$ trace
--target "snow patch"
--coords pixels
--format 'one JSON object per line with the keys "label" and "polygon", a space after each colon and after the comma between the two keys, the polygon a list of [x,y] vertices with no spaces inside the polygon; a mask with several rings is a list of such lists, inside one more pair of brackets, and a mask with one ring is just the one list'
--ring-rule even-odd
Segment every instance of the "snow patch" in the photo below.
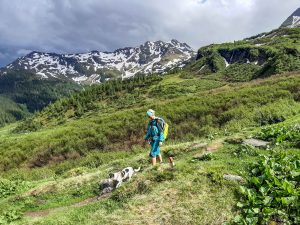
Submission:
{"label": "snow patch", "polygon": [[72,80],[76,81],[74,82],[79,82],[79,83],[87,80],[88,78],[88,77],[84,75],[79,77],[73,77]]}
{"label": "snow patch", "polygon": [[[43,78],[56,77],[62,76],[69,77],[76,82],[100,82],[101,75],[95,73],[96,71],[105,69],[110,70],[115,70],[120,71],[122,79],[134,76],[135,74],[140,72],[145,74],[158,73],[163,73],[169,69],[177,67],[182,68],[186,63],[195,53],[188,45],[174,40],[165,43],[161,41],[151,42],[147,42],[140,47],[119,49],[113,52],[103,52],[93,51],[88,53],[74,54],[62,54],[40,53],[36,52],[28,56],[20,58],[16,63],[25,69],[33,71]],[[15,68],[11,63],[5,68],[8,69]],[[75,68],[78,66],[84,69],[83,71]],[[94,71],[94,74],[90,75],[90,71]]]}
{"label": "snow patch", "polygon": [[298,26],[299,24],[300,26],[300,16],[293,16],[293,18],[292,25],[289,27],[293,28]]}
{"label": "snow patch", "polygon": [[227,58],[223,57],[225,63],[225,67],[228,67],[230,65],[226,59]]}

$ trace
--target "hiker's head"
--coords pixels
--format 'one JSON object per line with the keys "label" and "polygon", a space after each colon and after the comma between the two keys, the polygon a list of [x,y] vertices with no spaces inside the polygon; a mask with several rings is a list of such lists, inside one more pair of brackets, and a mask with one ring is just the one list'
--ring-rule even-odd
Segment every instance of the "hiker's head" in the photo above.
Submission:
{"label": "hiker's head", "polygon": [[150,109],[146,112],[148,113],[146,113],[150,120],[151,118],[151,120],[155,119],[155,111],[151,109]]}

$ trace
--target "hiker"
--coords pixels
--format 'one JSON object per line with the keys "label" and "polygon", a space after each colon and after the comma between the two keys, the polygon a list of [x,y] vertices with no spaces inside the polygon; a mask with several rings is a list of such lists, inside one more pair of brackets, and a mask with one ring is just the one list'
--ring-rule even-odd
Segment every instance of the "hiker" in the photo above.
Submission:
{"label": "hiker", "polygon": [[155,115],[155,111],[151,109],[149,109],[146,113],[150,120],[148,124],[147,133],[144,139],[151,145],[151,149],[149,155],[151,157],[151,161],[153,166],[156,165],[156,160],[158,157],[159,162],[162,163],[162,157],[160,151],[160,145],[161,147],[164,140],[164,134],[163,129],[159,122],[159,121]]}

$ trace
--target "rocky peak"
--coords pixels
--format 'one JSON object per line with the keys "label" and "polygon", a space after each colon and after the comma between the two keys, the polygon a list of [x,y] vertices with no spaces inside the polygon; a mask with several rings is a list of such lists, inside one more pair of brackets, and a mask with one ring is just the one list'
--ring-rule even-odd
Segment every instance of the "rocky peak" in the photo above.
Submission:
{"label": "rocky peak", "polygon": [[291,28],[300,27],[300,8],[298,8],[293,14],[286,19],[280,27],[283,28]]}
{"label": "rocky peak", "polygon": [[70,79],[78,83],[90,83],[101,82],[108,79],[117,78],[125,78],[133,76],[138,73],[148,74],[155,73],[165,73],[169,70],[179,67],[183,67],[195,54],[192,48],[186,44],[173,39],[169,42],[157,41],[154,42],[148,41],[137,47],[129,47],[118,49],[112,52],[108,52],[92,51],[87,53],[75,54],[67,54],[45,53],[36,51],[32,52],[25,56],[18,59],[0,70],[0,74],[5,74],[6,70],[22,69],[32,72],[44,79],[53,77],[57,78]]}

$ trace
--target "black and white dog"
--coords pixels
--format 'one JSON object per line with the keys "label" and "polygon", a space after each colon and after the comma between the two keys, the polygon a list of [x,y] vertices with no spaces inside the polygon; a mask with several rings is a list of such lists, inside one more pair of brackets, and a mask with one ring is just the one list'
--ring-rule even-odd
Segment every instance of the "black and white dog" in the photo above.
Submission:
{"label": "black and white dog", "polygon": [[115,188],[116,188],[120,187],[123,181],[127,179],[130,180],[135,173],[139,171],[140,171],[140,167],[137,169],[133,169],[133,167],[127,167],[120,171],[115,173],[111,173],[109,176],[112,180],[116,181],[116,185]]}
{"label": "black and white dog", "polygon": [[120,171],[118,172],[109,174],[109,178],[114,181],[115,181],[116,185],[115,184],[115,188],[117,188],[121,185],[123,180],[122,171]]}
{"label": "black and white dog", "polygon": [[133,167],[127,167],[123,169],[121,173],[122,173],[122,175],[123,181],[127,179],[130,181],[132,176],[137,172],[140,171],[140,167],[137,169],[133,169]]}

